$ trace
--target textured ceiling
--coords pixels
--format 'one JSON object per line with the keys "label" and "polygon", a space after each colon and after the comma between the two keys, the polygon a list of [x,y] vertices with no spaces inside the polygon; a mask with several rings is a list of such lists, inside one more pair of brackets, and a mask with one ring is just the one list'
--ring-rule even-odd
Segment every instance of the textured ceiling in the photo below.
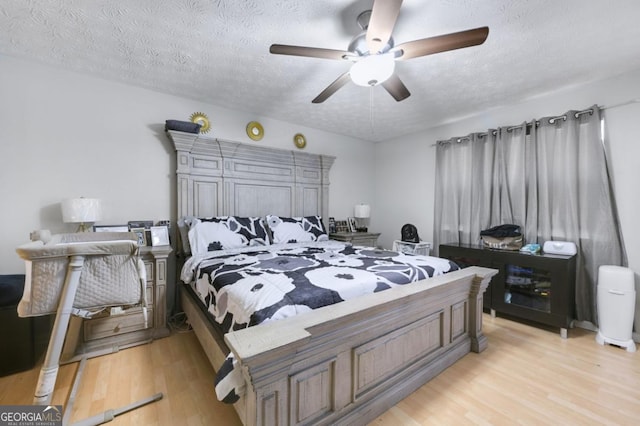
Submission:
{"label": "textured ceiling", "polygon": [[349,67],[349,62],[274,55],[267,53],[271,43],[299,45],[343,50],[359,31],[355,16],[371,7],[372,0],[35,0],[1,0],[0,5],[0,53],[47,64],[276,119],[374,141],[387,140],[486,109],[515,102],[568,85],[594,80],[640,68],[640,0],[405,0],[392,36],[397,43],[488,25],[489,37],[484,45],[398,62],[395,70],[413,95],[402,102],[395,102],[381,87],[365,88],[349,83],[321,105],[310,101]]}

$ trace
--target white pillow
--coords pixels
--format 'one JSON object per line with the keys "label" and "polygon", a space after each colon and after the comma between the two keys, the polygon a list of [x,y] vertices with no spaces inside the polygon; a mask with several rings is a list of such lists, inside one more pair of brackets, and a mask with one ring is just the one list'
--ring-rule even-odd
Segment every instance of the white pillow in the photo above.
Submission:
{"label": "white pillow", "polygon": [[210,251],[248,246],[247,238],[240,234],[232,232],[224,223],[214,222],[205,222],[199,221],[190,228],[188,234],[189,242],[192,254],[201,254]]}
{"label": "white pillow", "polygon": [[296,217],[291,218],[268,215],[266,219],[273,236],[273,243],[303,242],[318,241],[327,241],[328,237],[320,216]]}
{"label": "white pillow", "polygon": [[264,246],[269,245],[268,233],[262,218],[257,217],[220,216],[222,217],[200,218],[185,218],[185,223],[189,224],[188,239],[192,254],[200,254],[209,251],[237,248],[247,246]]}

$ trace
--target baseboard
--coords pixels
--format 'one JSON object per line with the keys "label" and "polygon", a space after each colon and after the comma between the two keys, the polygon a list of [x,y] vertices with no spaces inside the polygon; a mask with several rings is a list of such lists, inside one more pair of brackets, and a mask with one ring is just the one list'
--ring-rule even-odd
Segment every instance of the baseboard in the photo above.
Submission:
{"label": "baseboard", "polygon": [[574,320],[573,322],[573,326],[579,328],[585,329],[591,331],[596,332],[598,331],[598,327],[597,327],[592,323],[589,321],[580,321]]}

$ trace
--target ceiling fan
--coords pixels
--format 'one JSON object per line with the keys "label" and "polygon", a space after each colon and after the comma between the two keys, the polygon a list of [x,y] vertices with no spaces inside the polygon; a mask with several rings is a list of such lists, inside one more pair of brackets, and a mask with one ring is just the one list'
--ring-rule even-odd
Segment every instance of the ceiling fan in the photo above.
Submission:
{"label": "ceiling fan", "polygon": [[319,94],[312,102],[322,103],[351,80],[356,84],[362,86],[371,86],[382,85],[396,101],[401,101],[410,96],[410,92],[395,73],[395,62],[461,48],[483,44],[488,35],[489,27],[484,27],[407,42],[395,46],[391,35],[403,0],[374,0],[372,10],[363,12],[358,16],[357,21],[363,31],[351,41],[347,51],[321,48],[274,44],[270,45],[270,53],[276,54],[351,61],[353,63],[350,69],[339,77]]}

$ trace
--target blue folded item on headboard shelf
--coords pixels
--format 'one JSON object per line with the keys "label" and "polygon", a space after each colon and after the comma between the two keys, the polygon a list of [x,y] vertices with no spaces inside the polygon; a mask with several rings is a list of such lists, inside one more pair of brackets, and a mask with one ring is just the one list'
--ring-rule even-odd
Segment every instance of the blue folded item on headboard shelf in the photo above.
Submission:
{"label": "blue folded item on headboard shelf", "polygon": [[165,125],[165,131],[170,130],[174,130],[183,132],[192,133],[196,134],[200,132],[201,125],[197,123],[189,122],[191,121],[170,120],[166,120]]}

